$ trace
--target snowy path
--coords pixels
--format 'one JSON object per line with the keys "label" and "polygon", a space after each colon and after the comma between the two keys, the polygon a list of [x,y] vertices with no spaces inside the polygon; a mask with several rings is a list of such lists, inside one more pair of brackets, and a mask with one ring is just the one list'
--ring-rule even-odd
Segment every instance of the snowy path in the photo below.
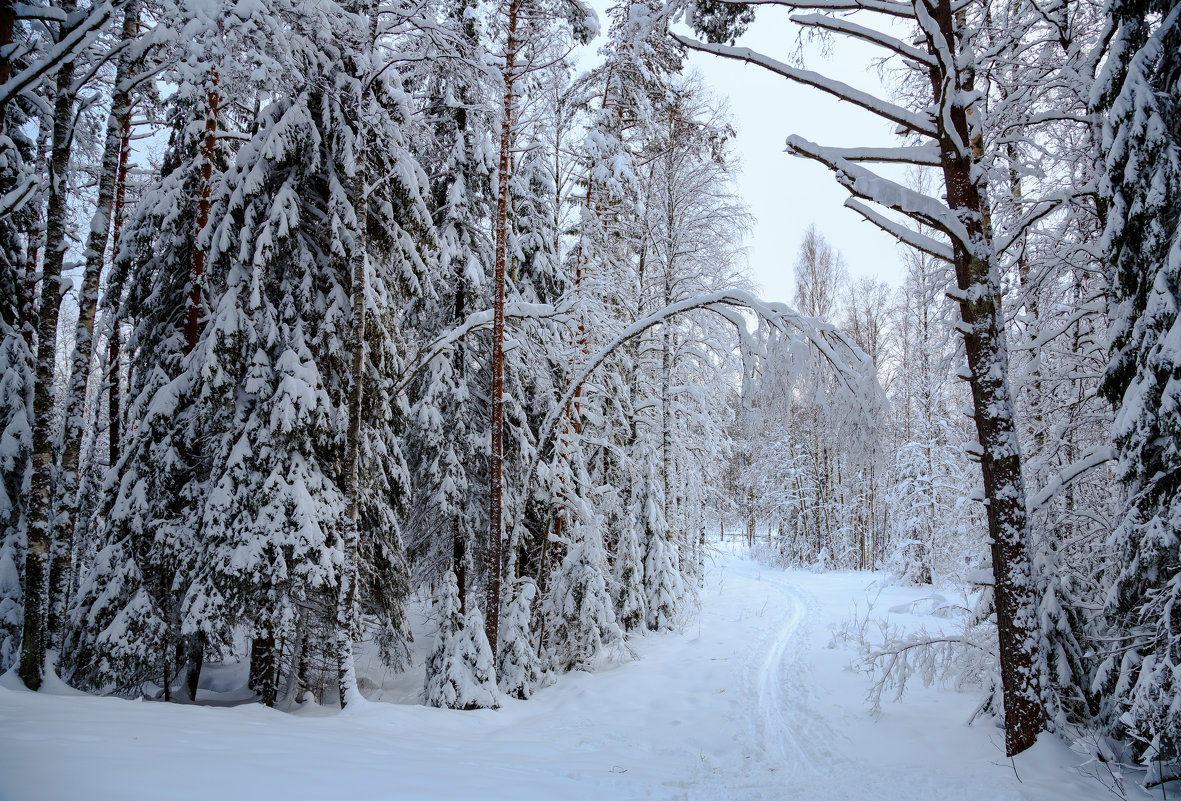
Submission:
{"label": "snowy path", "polygon": [[[921,689],[873,721],[864,702],[866,678],[847,669],[851,650],[833,645],[830,628],[850,616],[855,598],[863,608],[871,575],[783,573],[728,553],[717,557],[701,596],[701,615],[681,634],[643,637],[637,647],[642,659],[588,674],[570,674],[529,702],[510,702],[499,711],[455,712],[408,704],[370,703],[333,715],[287,715],[251,705],[234,708],[189,707],[12,690],[11,675],[0,685],[0,800],[171,799],[499,799],[561,801],[570,799],[803,800],[993,801],[1106,798],[1106,791],[1070,766],[1077,761],[1062,745],[1049,741],[1018,761],[1021,782],[999,752],[1000,732],[990,725],[964,726],[974,696]],[[382,682],[384,700],[411,701],[422,680],[419,673]],[[920,596],[916,590],[890,589],[878,601],[880,611]]]}

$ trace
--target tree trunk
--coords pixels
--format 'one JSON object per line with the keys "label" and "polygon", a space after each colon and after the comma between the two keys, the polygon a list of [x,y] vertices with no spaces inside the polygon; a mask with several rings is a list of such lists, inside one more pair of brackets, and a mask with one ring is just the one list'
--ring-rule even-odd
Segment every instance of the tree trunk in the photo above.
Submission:
{"label": "tree trunk", "polygon": [[[105,139],[98,180],[97,198],[84,253],[85,264],[78,302],[79,310],[65,402],[65,430],[61,467],[61,484],[58,490],[60,508],[54,525],[59,538],[51,567],[49,628],[52,635],[61,636],[69,598],[79,480],[78,472],[85,421],[86,391],[93,354],[93,336],[101,273],[110,236],[110,221],[119,167],[123,123],[129,107],[128,83],[132,66],[129,52],[125,49],[119,59],[106,127]],[[138,0],[131,0],[126,7],[120,41],[126,48],[138,33]]]}
{"label": "tree trunk", "polygon": [[[31,223],[27,233],[26,273],[24,285],[25,296],[22,305],[21,331],[30,352],[34,352],[36,323],[36,288],[38,277],[39,244],[43,230],[44,219],[39,198],[34,198],[30,218]],[[37,150],[36,162],[38,166],[43,165],[48,149],[48,136],[53,124],[48,115],[42,113],[38,119]]]}
{"label": "tree trunk", "polygon": [[308,632],[307,611],[301,610],[298,615],[293,643],[293,651],[283,691],[282,703],[284,708],[288,709],[299,700],[297,696],[303,684],[306,673],[306,659]]}
{"label": "tree trunk", "polygon": [[[367,185],[362,166],[357,164],[351,196],[356,198],[355,213],[357,221],[356,241],[350,257],[353,328],[351,337],[353,345],[351,381],[348,403],[349,412],[344,473],[347,491],[347,508],[343,542],[344,556],[341,572],[336,624],[339,690],[341,707],[359,698],[352,648],[353,642],[352,634],[357,591],[357,553],[359,541],[359,454],[365,361],[365,303],[367,292],[367,262],[365,229],[367,225]],[[362,98],[357,120],[359,139],[363,140],[362,118],[364,111]]]}
{"label": "tree trunk", "polygon": [[[670,324],[666,323],[661,326],[661,381],[660,385],[661,425],[662,491],[663,489],[662,510],[665,521],[666,531],[671,531],[672,525],[670,502],[671,489],[670,484],[672,469],[670,453],[672,435],[671,392],[672,350]],[[673,249],[671,246],[665,269],[663,296],[665,308],[672,303],[672,287]],[[673,224],[671,210],[668,223],[670,236]]]}
{"label": "tree trunk", "polygon": [[494,658],[496,654],[499,619],[503,526],[503,360],[504,316],[507,246],[507,224],[515,94],[518,18],[520,11],[520,0],[510,0],[508,8],[508,23],[505,49],[504,96],[503,120],[500,134],[496,215],[493,312],[491,412],[490,492],[487,593],[486,600],[486,635]]}
{"label": "tree trunk", "polygon": [[212,87],[208,93],[202,153],[200,186],[194,245],[191,260],[191,268],[189,298],[184,327],[185,340],[184,353],[189,353],[196,347],[199,331],[201,296],[200,280],[204,272],[207,253],[199,241],[200,233],[208,225],[211,202],[213,164],[215,156],[220,97],[218,90],[219,76],[215,69],[211,76]]}
{"label": "tree trunk", "polygon": [[274,707],[277,696],[277,646],[274,630],[268,629],[252,639],[249,672],[249,686],[254,692],[258,693],[263,704],[268,707]]}
{"label": "tree trunk", "polygon": [[[49,559],[53,535],[52,506],[53,437],[52,424],[53,400],[52,394],[57,340],[57,329],[62,293],[62,268],[68,241],[67,175],[72,141],[74,59],[62,63],[57,72],[52,131],[52,146],[47,179],[46,248],[42,269],[43,284],[37,330],[36,379],[33,408],[34,421],[31,483],[29,499],[27,544],[25,558],[24,620],[19,675],[29,689],[36,691],[41,685],[49,636],[48,625]],[[62,10],[71,14],[77,5],[73,0],[63,0]]]}
{"label": "tree trunk", "polygon": [[181,639],[185,649],[185,655],[183,667],[184,683],[184,688],[187,700],[193,702],[197,701],[197,693],[200,677],[204,662],[206,643],[206,636],[204,632],[196,632]]}
{"label": "tree trunk", "polygon": [[[108,419],[109,463],[112,467],[118,461],[122,419],[121,402],[120,337],[118,313],[119,297],[114,297],[108,311],[112,318],[109,336],[108,368],[110,372],[108,391]],[[121,123],[121,141],[116,183],[112,228],[113,248],[118,249],[123,224],[130,142],[131,108],[129,104]]]}
{"label": "tree trunk", "polygon": [[[342,710],[348,703],[362,699],[358,686],[353,653],[353,632],[357,597],[359,532],[359,461],[365,358],[367,279],[367,216],[369,185],[364,161],[358,159],[352,176],[347,176],[349,197],[353,198],[356,227],[349,265],[351,275],[352,335],[353,346],[344,475],[347,505],[343,539],[343,557],[336,614],[336,627],[339,695]],[[364,154],[367,143],[367,77],[359,76],[355,113],[355,154]],[[372,3],[368,8],[369,44],[371,49],[376,43],[378,15],[377,3]]]}
{"label": "tree trunk", "polygon": [[[466,602],[467,572],[467,546],[458,514],[452,519],[453,571],[456,577],[458,591],[459,609],[461,615],[466,615],[468,610]],[[455,266],[453,278],[455,293],[452,322],[456,326],[462,325],[466,316],[464,265],[460,263]],[[468,383],[466,345],[462,340],[456,343],[452,360],[453,373],[464,386]],[[459,120],[461,129],[466,125],[466,119]]]}
{"label": "tree trunk", "polygon": [[[971,241],[965,243],[953,238],[955,271],[960,295],[960,308],[981,457],[992,556],[1005,716],[1006,754],[1012,756],[1030,747],[1045,726],[1040,672],[1037,665],[1036,597],[1028,539],[1025,492],[1022,476],[1019,443],[1013,417],[1013,406],[1007,381],[1008,359],[998,274],[990,259],[991,245],[985,217],[986,205],[973,177],[972,158],[956,144],[971,141],[966,110],[959,99],[971,88],[960,85],[959,75],[954,75],[954,98],[948,110],[954,130],[942,130],[939,141],[948,205],[963,220]],[[954,53],[959,49],[950,0],[939,0],[934,12],[943,42],[938,44]],[[935,98],[943,97],[945,77],[938,67],[932,67],[931,78]]]}
{"label": "tree trunk", "polygon": [[[9,80],[11,73],[11,61],[9,57],[9,46],[13,44],[16,18],[16,12],[14,0],[0,0],[0,86]],[[0,134],[6,133],[6,101],[0,99]]]}

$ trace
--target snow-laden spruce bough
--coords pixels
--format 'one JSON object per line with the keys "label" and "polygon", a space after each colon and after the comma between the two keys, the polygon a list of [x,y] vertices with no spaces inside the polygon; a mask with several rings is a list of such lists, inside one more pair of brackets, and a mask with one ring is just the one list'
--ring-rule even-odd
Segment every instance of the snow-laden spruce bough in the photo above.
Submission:
{"label": "snow-laden spruce bough", "polygon": [[[427,608],[437,625],[422,695],[428,704],[470,709],[528,697],[563,673],[629,657],[635,637],[683,624],[702,578],[706,532],[767,531],[766,556],[791,565],[888,570],[904,582],[961,584],[972,592],[970,623],[956,636],[905,635],[868,648],[875,697],[914,676],[976,677],[1014,755],[1048,729],[1110,765],[1142,766],[1146,783],[1167,786],[1181,770],[1181,556],[1181,163],[1178,98],[1181,5],[1134,0],[986,3],[969,0],[617,0],[604,25],[581,0],[430,0],[409,6],[282,0],[0,2],[0,6],[0,666],[37,690],[49,669],[90,692],[201,701],[203,668],[242,663],[251,695],[272,706],[360,699],[354,648],[397,670],[410,660],[408,609]],[[700,79],[682,70],[687,49],[739,60],[849,102],[891,126],[862,146],[833,148],[784,130],[788,152],[824,164],[850,195],[846,205],[902,243],[908,278],[900,290],[842,279],[840,256],[811,231],[796,263],[798,313],[747,291],[741,246],[752,220],[735,193],[734,127]],[[884,98],[738,41],[762,5],[785,7],[802,30],[872,44],[897,68],[897,91]],[[603,43],[590,68],[575,76],[569,52],[596,39]],[[875,172],[881,162],[915,167],[907,182]]]}

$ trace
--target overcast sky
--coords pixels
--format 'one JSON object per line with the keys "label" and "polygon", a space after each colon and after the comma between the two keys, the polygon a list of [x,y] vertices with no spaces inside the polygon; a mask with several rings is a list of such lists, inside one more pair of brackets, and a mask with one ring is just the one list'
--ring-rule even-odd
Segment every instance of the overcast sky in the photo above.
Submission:
{"label": "overcast sky", "polygon": [[[842,205],[848,194],[824,167],[813,161],[790,156],[783,150],[786,136],[795,133],[821,145],[846,146],[897,145],[889,123],[817,90],[795,84],[760,67],[700,53],[691,53],[687,63],[698,70],[715,93],[728,99],[738,136],[734,147],[742,162],[739,191],[757,220],[749,244],[751,272],[766,299],[790,302],[793,290],[792,267],[805,231],[811,223],[844,254],[851,277],[869,276],[899,286],[903,273],[897,242]],[[841,38],[829,43],[827,56],[818,43],[805,47],[803,66],[868,91],[882,93],[882,84],[871,62],[885,51]],[[747,34],[738,43],[790,64],[797,47],[799,27],[789,22],[787,10],[763,5]],[[592,0],[605,27],[609,0]]]}

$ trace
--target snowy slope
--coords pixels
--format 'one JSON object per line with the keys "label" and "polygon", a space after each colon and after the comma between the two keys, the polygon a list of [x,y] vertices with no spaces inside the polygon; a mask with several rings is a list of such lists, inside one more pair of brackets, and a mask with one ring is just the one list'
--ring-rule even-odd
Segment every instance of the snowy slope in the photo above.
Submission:
{"label": "snowy slope", "polygon": [[[540,799],[897,799],[901,801],[983,801],[1109,798],[1107,791],[1073,766],[1079,761],[1059,742],[1046,740],[1011,766],[1002,756],[1002,733],[988,722],[965,726],[976,697],[921,687],[873,720],[864,701],[867,679],[846,668],[854,653],[830,634],[859,604],[864,608],[871,574],[814,574],[766,569],[736,554],[718,555],[702,593],[700,618],[680,634],[643,637],[636,646],[640,659],[591,673],[569,674],[528,702],[509,701],[498,711],[457,712],[404,703],[370,702],[337,714],[284,714],[252,704],[231,708],[193,707],[82,696],[28,693],[6,677],[0,687],[0,800],[115,799],[454,799],[483,798]],[[923,595],[911,588],[888,588],[876,602],[882,611]],[[421,672],[381,691],[383,699],[412,697]]]}

